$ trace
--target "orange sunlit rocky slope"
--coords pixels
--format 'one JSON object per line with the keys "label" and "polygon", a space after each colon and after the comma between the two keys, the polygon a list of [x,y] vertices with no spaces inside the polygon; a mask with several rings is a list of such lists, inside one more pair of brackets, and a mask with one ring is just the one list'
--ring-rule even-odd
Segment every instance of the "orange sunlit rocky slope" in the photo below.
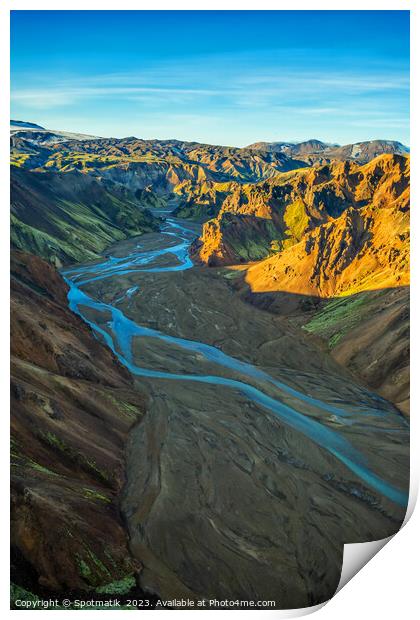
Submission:
{"label": "orange sunlit rocky slope", "polygon": [[254,292],[280,291],[325,297],[350,294],[363,290],[407,285],[409,281],[409,157],[394,155],[383,155],[363,166],[348,162],[342,162],[311,169],[305,169],[282,175],[260,184],[240,187],[224,203],[218,217],[205,225],[200,243],[196,249],[196,257],[203,262],[214,264],[233,264],[247,259],[242,248],[249,249],[249,259],[259,259],[250,252],[258,248],[272,255],[250,266],[246,275],[246,281]]}

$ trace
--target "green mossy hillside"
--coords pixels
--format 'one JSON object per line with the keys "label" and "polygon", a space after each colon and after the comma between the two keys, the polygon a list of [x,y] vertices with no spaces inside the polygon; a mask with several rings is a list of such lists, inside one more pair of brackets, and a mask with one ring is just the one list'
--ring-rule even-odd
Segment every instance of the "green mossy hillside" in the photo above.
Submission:
{"label": "green mossy hillside", "polygon": [[102,182],[86,175],[75,173],[62,174],[54,173],[38,173],[12,168],[11,181],[11,241],[13,247],[41,256],[57,267],[67,264],[97,258],[106,247],[122,239],[158,229],[158,221],[145,206],[162,205],[162,200],[157,198],[151,191],[144,191],[137,197],[113,184]]}
{"label": "green mossy hillside", "polygon": [[362,321],[368,309],[368,304],[372,297],[369,293],[362,293],[352,296],[335,299],[327,303],[322,310],[313,316],[312,319],[302,328],[308,332],[313,333],[327,340],[330,349],[334,348],[346,334]]}

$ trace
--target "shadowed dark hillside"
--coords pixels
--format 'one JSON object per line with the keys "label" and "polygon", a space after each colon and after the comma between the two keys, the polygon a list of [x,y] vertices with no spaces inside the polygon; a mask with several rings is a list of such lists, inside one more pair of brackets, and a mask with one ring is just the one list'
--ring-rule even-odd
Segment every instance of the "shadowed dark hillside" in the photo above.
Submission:
{"label": "shadowed dark hillside", "polygon": [[13,577],[18,585],[26,586],[29,573],[34,573],[34,586],[53,590],[92,589],[114,582],[120,582],[120,590],[133,588],[140,565],[129,556],[127,532],[120,516],[119,496],[125,477],[124,448],[130,428],[140,419],[146,409],[143,397],[133,386],[133,378],[116,360],[112,353],[95,339],[91,331],[67,306],[67,286],[55,270],[42,259],[20,252],[12,252],[12,274],[11,302],[12,316],[11,422],[12,460],[12,549],[21,560],[15,568]]}
{"label": "shadowed dark hillside", "polygon": [[409,349],[409,287],[401,287],[379,290],[369,290],[344,297],[324,299],[314,296],[292,293],[285,291],[253,292],[242,277],[238,277],[231,280],[235,288],[246,301],[271,313],[287,318],[293,326],[298,326],[312,338],[313,344],[320,346],[322,350],[329,352],[334,359],[349,370],[365,384],[395,404],[405,415],[409,415],[410,402],[409,371],[410,354]]}

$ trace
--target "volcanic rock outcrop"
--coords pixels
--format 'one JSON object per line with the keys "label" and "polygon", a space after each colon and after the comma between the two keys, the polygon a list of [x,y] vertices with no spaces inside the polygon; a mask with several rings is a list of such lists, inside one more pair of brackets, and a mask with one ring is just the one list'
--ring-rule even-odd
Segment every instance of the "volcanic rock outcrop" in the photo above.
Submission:
{"label": "volcanic rock outcrop", "polygon": [[[375,244],[369,236],[374,235],[378,247],[387,242],[390,249],[394,241],[386,241],[387,234],[393,231],[397,221],[400,238],[396,246],[408,247],[409,159],[401,156],[384,155],[363,166],[346,162],[287,173],[261,183],[237,186],[226,198],[216,219],[205,223],[201,237],[193,249],[196,260],[206,263],[223,265],[261,258],[260,251],[275,254],[267,265],[261,265],[260,270],[271,270],[273,265],[284,260],[285,267],[293,266],[300,247],[305,248],[305,254],[320,268],[340,273],[350,262],[349,253],[357,254],[366,243],[375,251]],[[306,263],[301,267],[307,291],[300,290],[295,274],[293,278],[295,292],[322,293],[319,282],[315,281],[316,275]],[[260,226],[255,226],[253,231],[246,230],[253,217],[260,220]],[[319,252],[335,252],[337,260],[324,256],[318,256]],[[330,237],[332,231],[337,242],[335,246]],[[402,270],[407,265],[400,261]],[[286,276],[294,270],[289,269]]]}

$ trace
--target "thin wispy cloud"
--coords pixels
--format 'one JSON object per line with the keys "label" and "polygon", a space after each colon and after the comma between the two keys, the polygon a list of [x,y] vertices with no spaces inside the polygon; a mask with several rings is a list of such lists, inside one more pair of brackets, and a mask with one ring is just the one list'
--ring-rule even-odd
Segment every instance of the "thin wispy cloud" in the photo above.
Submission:
{"label": "thin wispy cloud", "polygon": [[[324,94],[326,89],[331,89],[341,96],[345,93],[368,94],[376,91],[389,90],[397,92],[409,89],[409,79],[398,76],[386,79],[373,76],[334,76],[310,75],[297,72],[289,75],[279,74],[275,76],[266,77],[243,75],[231,79],[230,75],[219,74],[217,83],[209,84],[207,88],[195,87],[187,84],[167,87],[135,84],[136,76],[123,75],[103,76],[96,75],[83,80],[84,84],[80,84],[78,79],[74,83],[70,81],[43,88],[34,88],[12,89],[11,96],[13,102],[25,102],[30,105],[65,105],[81,99],[85,99],[121,97],[134,98],[140,95],[155,98],[164,95],[200,97],[228,97],[235,101],[251,101],[252,97],[263,102],[283,95],[294,96],[305,93],[312,97],[316,94]],[[166,84],[175,78],[170,74],[160,77]],[[90,86],[96,83],[101,83],[101,86]],[[188,78],[184,77],[182,81],[186,82]]]}
{"label": "thin wispy cloud", "polygon": [[11,92],[11,98],[12,102],[24,102],[26,105],[39,107],[61,105],[71,105],[77,101],[85,99],[110,98],[121,97],[129,99],[137,99],[142,95],[144,100],[145,97],[156,98],[165,95],[186,97],[191,96],[201,97],[202,96],[216,96],[222,94],[221,91],[189,88],[133,87],[117,87],[113,86],[105,87],[75,87],[63,88],[59,86],[56,88],[52,87],[43,89],[24,89]]}

